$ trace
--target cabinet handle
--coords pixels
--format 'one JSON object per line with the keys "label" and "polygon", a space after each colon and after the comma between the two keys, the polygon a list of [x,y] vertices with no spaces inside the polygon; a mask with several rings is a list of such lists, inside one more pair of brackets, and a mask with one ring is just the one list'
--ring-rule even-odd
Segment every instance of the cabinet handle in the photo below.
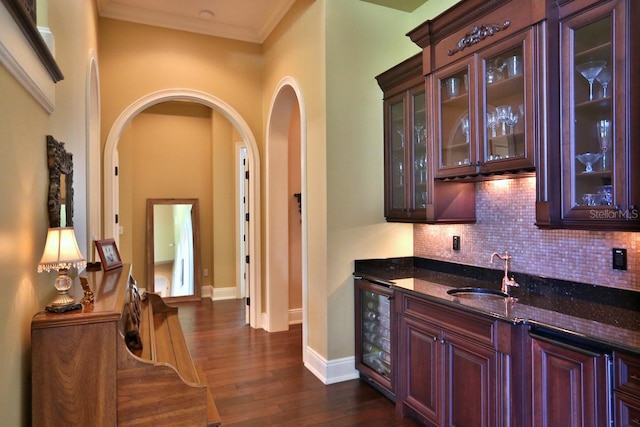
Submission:
{"label": "cabinet handle", "polygon": [[438,337],[433,337],[433,341],[435,342],[438,341]]}
{"label": "cabinet handle", "polygon": [[445,343],[445,339],[441,339],[440,342],[442,345],[445,345],[446,341]]}

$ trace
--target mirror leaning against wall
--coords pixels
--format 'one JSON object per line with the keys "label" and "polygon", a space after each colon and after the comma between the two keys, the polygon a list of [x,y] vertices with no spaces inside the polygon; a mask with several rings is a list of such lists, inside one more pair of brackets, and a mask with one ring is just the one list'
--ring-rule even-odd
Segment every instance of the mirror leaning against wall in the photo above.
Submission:
{"label": "mirror leaning against wall", "polygon": [[149,292],[155,293],[170,301],[175,300],[183,301],[200,299],[202,283],[200,241],[199,204],[198,199],[147,199],[147,222],[146,237],[147,279]]}

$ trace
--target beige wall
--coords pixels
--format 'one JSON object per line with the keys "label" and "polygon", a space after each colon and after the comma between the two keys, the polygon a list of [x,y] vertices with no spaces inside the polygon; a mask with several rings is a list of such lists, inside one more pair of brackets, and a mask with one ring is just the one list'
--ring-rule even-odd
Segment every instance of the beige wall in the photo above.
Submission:
{"label": "beige wall", "polygon": [[301,215],[299,203],[293,194],[302,193],[301,180],[301,140],[300,136],[301,132],[300,114],[299,105],[295,104],[293,108],[291,115],[288,139],[288,191],[289,257],[289,291],[288,306],[289,310],[302,309],[302,242]]}
{"label": "beige wall", "polygon": [[292,77],[298,85],[302,95],[301,106],[306,118],[306,180],[308,235],[308,344],[314,351],[329,360],[353,355],[353,289],[352,276],[354,259],[412,254],[412,229],[410,225],[386,223],[383,218],[382,143],[382,95],[374,77],[419,50],[404,34],[442,10],[424,6],[410,14],[359,1],[302,0],[298,2],[264,45],[265,71],[263,98],[265,114],[278,83],[285,77]]}
{"label": "beige wall", "polygon": [[[100,53],[102,104],[102,136],[104,141],[118,115],[139,98],[157,91],[172,88],[185,88],[203,91],[224,101],[237,111],[249,125],[259,144],[261,144],[261,108],[255,100],[260,96],[262,61],[260,45],[234,41],[106,19],[100,19]],[[230,144],[218,145],[214,144],[208,156],[196,159],[193,165],[178,157],[181,167],[197,171],[196,162],[206,160],[225,159],[216,168],[200,171],[212,185],[207,194],[202,196],[201,205],[203,268],[209,269],[209,277],[204,278],[203,284],[227,287],[235,285],[235,244],[233,240],[233,224],[229,225],[234,211],[234,202],[228,199],[233,188],[233,148]],[[137,278],[141,277],[144,260],[142,247],[145,238],[132,240],[132,236],[121,235],[123,258],[132,257]],[[120,201],[123,218],[132,209],[134,233],[144,230],[144,210],[136,209],[126,189],[121,188]],[[235,133],[228,121],[217,113],[209,122],[209,131],[215,141],[220,134],[229,142]],[[127,164],[126,147],[118,147],[122,170],[126,173],[125,168],[136,169],[136,164]],[[184,193],[189,187],[173,190],[174,194]],[[129,136],[126,129],[121,137],[121,141]],[[153,164],[151,157],[145,159],[146,164]],[[213,193],[222,194],[220,201]]]}
{"label": "beige wall", "polygon": [[56,37],[57,62],[66,78],[55,85],[56,109],[51,115],[47,113],[0,64],[0,179],[3,183],[1,191],[3,208],[0,212],[0,282],[4,291],[0,303],[0,411],[3,426],[18,427],[30,424],[30,321],[34,314],[42,309],[56,295],[53,286],[55,273],[38,274],[36,270],[44,245],[48,223],[47,209],[48,177],[46,150],[46,135],[50,134],[66,144],[67,150],[73,154],[76,167],[74,187],[76,192],[75,220],[79,243],[84,253],[87,246],[86,231],[86,208],[85,204],[86,168],[84,160],[86,153],[85,91],[90,49],[97,47],[94,2],[80,2],[68,0],[57,0],[49,6],[49,25]]}
{"label": "beige wall", "polygon": [[[306,196],[308,231],[308,300],[313,302],[308,305],[308,314],[309,346],[324,356],[327,348],[326,307],[327,260],[326,235],[326,132],[325,87],[324,14],[324,1],[302,0],[296,3],[281,23],[263,45],[264,60],[263,119],[266,124],[269,104],[280,81],[285,77],[291,77],[297,82],[304,98],[300,107],[306,112],[307,187],[302,189]],[[271,255],[287,257],[288,253]],[[266,217],[263,204],[262,218]],[[286,230],[274,230],[271,232],[286,232]],[[267,239],[263,239],[263,250]],[[261,182],[267,182],[264,175]],[[263,168],[263,175],[268,172]]]}
{"label": "beige wall", "polygon": [[[148,286],[146,274],[146,199],[191,198],[199,200],[202,261],[202,266],[211,270],[213,265],[212,238],[205,238],[212,235],[213,219],[212,205],[214,193],[212,179],[214,169],[213,152],[214,140],[212,136],[211,109],[202,105],[181,103],[162,103],[147,109],[132,120],[122,137],[119,146],[120,168],[120,224],[122,228],[120,247],[122,259],[132,261],[134,274],[141,286]],[[211,285],[209,276],[203,280],[203,285]],[[230,135],[223,143],[230,146]],[[230,159],[219,161],[226,166]],[[233,224],[226,223],[233,230]]]}

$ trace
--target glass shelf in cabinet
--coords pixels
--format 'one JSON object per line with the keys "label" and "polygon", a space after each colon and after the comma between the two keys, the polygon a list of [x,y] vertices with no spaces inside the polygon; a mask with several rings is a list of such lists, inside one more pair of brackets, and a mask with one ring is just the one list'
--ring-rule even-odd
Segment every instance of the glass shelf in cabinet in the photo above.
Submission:
{"label": "glass shelf in cabinet", "polygon": [[487,98],[491,98],[491,102],[495,103],[495,99],[510,99],[519,96],[524,98],[523,92],[524,90],[524,78],[523,73],[503,80],[486,86]]}

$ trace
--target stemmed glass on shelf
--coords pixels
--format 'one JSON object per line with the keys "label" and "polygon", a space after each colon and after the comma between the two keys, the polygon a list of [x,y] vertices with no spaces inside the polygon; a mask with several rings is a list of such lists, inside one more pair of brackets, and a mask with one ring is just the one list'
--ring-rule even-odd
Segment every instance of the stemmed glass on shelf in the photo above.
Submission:
{"label": "stemmed glass on shelf", "polygon": [[491,130],[491,137],[495,138],[497,136],[496,131],[496,129],[498,125],[498,117],[496,113],[494,112],[489,112],[487,115],[487,125]]}
{"label": "stemmed glass on shelf", "polygon": [[602,170],[609,170],[610,168],[609,151],[611,147],[611,120],[599,120],[596,124],[598,136],[602,154]]}
{"label": "stemmed glass on shelf", "polygon": [[470,142],[469,135],[469,118],[464,116],[461,120],[461,130],[465,137],[465,143],[469,143]]}
{"label": "stemmed glass on shelf", "polygon": [[608,84],[610,83],[612,76],[610,67],[604,67],[596,77],[596,80],[600,83],[603,88],[603,98],[607,98],[607,92]]}
{"label": "stemmed glass on shelf", "polygon": [[589,101],[593,100],[593,83],[595,79],[602,70],[606,65],[606,61],[590,61],[585,63],[577,65],[576,70],[588,81],[589,87]]}
{"label": "stemmed glass on shelf", "polygon": [[507,122],[509,121],[512,113],[512,109],[511,106],[506,105],[504,106],[500,106],[496,107],[496,112],[498,121],[501,125],[501,135],[507,135],[506,128]]}

